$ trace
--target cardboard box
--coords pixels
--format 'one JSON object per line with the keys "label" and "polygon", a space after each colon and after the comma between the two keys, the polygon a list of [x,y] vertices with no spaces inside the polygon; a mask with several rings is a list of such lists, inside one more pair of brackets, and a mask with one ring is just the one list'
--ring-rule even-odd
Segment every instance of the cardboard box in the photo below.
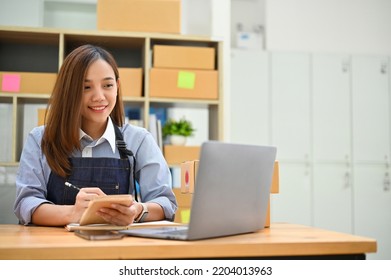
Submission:
{"label": "cardboard box", "polygon": [[38,109],[38,123],[37,125],[39,126],[44,125],[45,115],[47,110],[45,109]]}
{"label": "cardboard box", "polygon": [[120,81],[120,85],[123,98],[124,97],[126,96],[131,97],[141,97],[142,95],[142,69],[140,68],[118,68],[119,72]]}
{"label": "cardboard box", "polygon": [[[183,195],[187,195],[191,196],[194,191],[195,181],[199,163],[197,159],[194,161],[189,161],[181,163],[181,187],[180,189]],[[272,182],[270,193],[279,193],[279,164],[277,160],[274,165],[274,169],[273,173]],[[270,197],[267,212],[265,227],[270,227]]]}
{"label": "cardboard box", "polygon": [[210,47],[202,47],[180,46],[154,45],[153,50],[153,66],[156,68],[165,68],[188,69],[196,69],[211,70],[215,70],[215,49]]}
{"label": "cardboard box", "polygon": [[[194,182],[196,177],[196,173],[198,169],[199,160],[187,160],[189,161],[185,161],[180,164],[181,170],[181,189],[183,193],[187,193],[188,192],[193,193],[194,189]],[[275,160],[274,167],[272,178],[272,183],[270,191],[270,193],[279,193],[279,162]],[[183,176],[187,176],[187,178],[183,178]],[[193,186],[192,188],[190,187]]]}
{"label": "cardboard box", "polygon": [[178,34],[181,33],[181,0],[98,0],[97,5],[97,30],[104,30],[121,31],[140,32],[174,33]]}
{"label": "cardboard box", "polygon": [[277,161],[275,161],[274,166],[272,181],[271,191],[269,192],[274,193],[279,193],[279,162]]}
{"label": "cardboard box", "polygon": [[213,100],[218,99],[218,71],[212,70],[186,70],[170,69],[152,68],[150,72],[150,97],[176,98],[193,99],[209,99]]}
{"label": "cardboard box", "polygon": [[271,227],[270,226],[271,221],[270,216],[270,197],[269,200],[267,211],[265,223],[265,228]]}
{"label": "cardboard box", "polygon": [[190,218],[190,211],[192,200],[192,195],[190,194],[185,194],[180,191],[182,190],[178,188],[174,188],[173,191],[176,197],[177,202],[178,206],[178,209],[175,216],[174,222],[181,223],[188,223]]}
{"label": "cardboard box", "polygon": [[181,192],[185,194],[188,193],[194,193],[194,187],[197,171],[198,173],[199,160],[196,160],[192,161],[187,161],[182,163],[181,166]]}
{"label": "cardboard box", "polygon": [[186,161],[190,161],[199,159],[200,153],[200,146],[186,146],[168,145],[164,145],[164,149],[163,150],[165,159],[169,165],[179,165],[184,162]]}
{"label": "cardboard box", "polygon": [[3,92],[26,93],[34,93],[51,94],[53,90],[57,77],[57,73],[46,73],[24,72],[0,72],[0,91]]}

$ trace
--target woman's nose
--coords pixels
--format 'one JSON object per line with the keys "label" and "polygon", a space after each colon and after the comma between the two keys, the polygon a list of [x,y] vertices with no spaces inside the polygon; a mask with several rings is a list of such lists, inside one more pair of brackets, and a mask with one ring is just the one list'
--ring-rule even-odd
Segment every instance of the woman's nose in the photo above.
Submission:
{"label": "woman's nose", "polygon": [[104,95],[104,91],[102,89],[98,88],[96,89],[95,89],[92,97],[93,101],[100,101],[104,100],[105,96]]}

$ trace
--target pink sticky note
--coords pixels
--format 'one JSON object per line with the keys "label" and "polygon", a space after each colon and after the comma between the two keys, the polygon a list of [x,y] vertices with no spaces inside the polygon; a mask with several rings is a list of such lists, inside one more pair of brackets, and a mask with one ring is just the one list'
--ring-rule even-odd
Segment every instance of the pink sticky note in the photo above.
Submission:
{"label": "pink sticky note", "polygon": [[2,83],[2,91],[7,92],[19,92],[20,90],[20,83],[21,79],[20,74],[3,74]]}

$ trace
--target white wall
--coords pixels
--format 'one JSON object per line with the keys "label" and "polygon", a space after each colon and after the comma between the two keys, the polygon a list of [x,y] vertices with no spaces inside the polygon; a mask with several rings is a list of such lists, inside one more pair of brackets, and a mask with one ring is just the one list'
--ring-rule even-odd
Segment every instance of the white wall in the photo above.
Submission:
{"label": "white wall", "polygon": [[182,33],[184,34],[205,35],[209,35],[211,31],[211,19],[212,21],[210,6],[210,0],[182,0]]}
{"label": "white wall", "polygon": [[[200,34],[207,35],[215,32],[210,26],[223,19],[220,24],[228,25],[230,29],[229,37],[235,40],[235,27],[238,22],[242,23],[245,30],[251,30],[256,26],[263,25],[266,29],[266,47],[270,50],[359,53],[368,54],[391,54],[391,0],[245,0],[182,0],[183,9],[184,29],[185,33]],[[73,17],[77,16],[77,11],[71,11],[76,7],[82,7],[87,10],[86,26],[81,28],[91,28],[92,17],[90,8],[97,0],[0,0],[0,25],[31,26],[35,27],[46,26],[58,27],[62,25],[70,26],[73,22],[67,20],[67,15],[74,13]],[[229,21],[220,17],[216,18],[215,13],[220,14],[229,7],[231,15]],[[62,3],[67,3],[68,10],[60,11],[57,7],[66,6]],[[76,26],[82,21],[82,17],[76,17],[77,21]],[[43,13],[46,5],[46,15]]]}
{"label": "white wall", "polygon": [[43,0],[43,26],[48,27],[59,28],[82,29],[96,29],[97,27],[96,4],[96,0],[77,0],[79,1],[71,0],[63,1],[55,0]]}
{"label": "white wall", "polygon": [[323,52],[332,52],[364,54],[391,54],[391,1],[385,0],[266,0],[266,18],[267,38],[266,45],[269,50],[279,50]]}
{"label": "white wall", "polygon": [[15,26],[21,26],[38,27],[42,26],[43,8],[42,4],[42,0],[0,0],[0,25]]}

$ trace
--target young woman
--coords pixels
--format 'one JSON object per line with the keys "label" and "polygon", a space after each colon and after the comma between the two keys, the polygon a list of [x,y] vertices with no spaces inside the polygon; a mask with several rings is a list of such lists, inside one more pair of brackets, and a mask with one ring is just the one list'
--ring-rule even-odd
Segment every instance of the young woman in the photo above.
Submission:
{"label": "young woman", "polygon": [[[171,175],[165,159],[151,134],[143,128],[124,123],[124,112],[120,90],[120,78],[115,60],[109,52],[97,46],[83,45],[72,51],[63,62],[48,106],[50,110],[45,119],[45,126],[36,127],[30,132],[23,149],[16,181],[16,197],[14,211],[21,224],[30,224],[52,226],[60,226],[79,221],[90,200],[96,197],[111,194],[135,194],[137,181],[139,185],[141,204],[135,196],[130,207],[113,203],[110,208],[103,208],[97,213],[109,223],[120,225],[127,225],[136,222],[167,219],[172,221],[177,207],[176,200],[171,188]],[[80,190],[66,186],[66,182],[78,187]]]}

